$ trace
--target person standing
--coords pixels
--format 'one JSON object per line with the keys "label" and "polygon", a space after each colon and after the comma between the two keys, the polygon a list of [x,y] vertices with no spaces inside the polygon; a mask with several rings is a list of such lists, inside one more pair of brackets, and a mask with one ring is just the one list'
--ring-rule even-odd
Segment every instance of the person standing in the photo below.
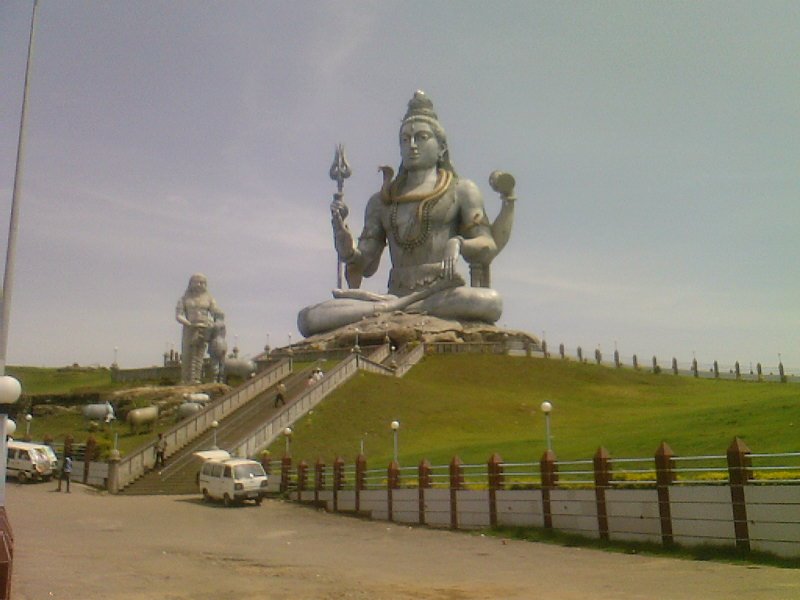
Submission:
{"label": "person standing", "polygon": [[163,433],[159,433],[155,445],[155,468],[163,468],[165,464],[165,454],[167,446],[167,443],[163,436]]}
{"label": "person standing", "polygon": [[274,407],[278,407],[279,404],[284,405],[286,404],[285,396],[286,392],[286,387],[283,382],[280,382],[277,387],[277,391],[274,402]]}
{"label": "person standing", "polygon": [[63,460],[61,472],[58,482],[58,486],[56,491],[60,492],[62,489],[62,482],[66,481],[66,492],[70,494],[70,488],[71,474],[73,467],[73,462],[71,456],[67,454]]}

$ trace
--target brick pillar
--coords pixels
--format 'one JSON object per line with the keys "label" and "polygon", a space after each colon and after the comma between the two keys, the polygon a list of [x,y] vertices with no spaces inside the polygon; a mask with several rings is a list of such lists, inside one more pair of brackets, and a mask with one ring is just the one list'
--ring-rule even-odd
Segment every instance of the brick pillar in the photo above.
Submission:
{"label": "brick pillar", "polygon": [[355,509],[358,514],[361,508],[361,493],[365,488],[365,473],[367,469],[367,463],[365,455],[359,454],[356,459],[355,504]]}
{"label": "brick pillar", "polygon": [[320,456],[315,463],[314,480],[314,502],[319,503],[319,493],[325,486],[325,473],[326,465]]}
{"label": "brick pillar", "polygon": [[488,477],[489,501],[490,525],[493,529],[498,526],[497,509],[497,499],[496,495],[497,491],[503,489],[503,472],[502,459],[499,454],[495,453],[490,458],[487,465]]}
{"label": "brick pillar", "polygon": [[261,453],[260,461],[262,466],[266,474],[269,476],[271,471],[271,457],[269,451],[265,451]]}
{"label": "brick pillar", "polygon": [[334,512],[338,512],[339,509],[338,504],[338,499],[339,491],[343,489],[345,476],[344,471],[345,464],[343,458],[339,456],[337,456],[334,461],[333,466],[333,508]]}
{"label": "brick pillar", "polygon": [[393,490],[400,488],[400,471],[398,463],[396,461],[392,461],[388,467],[387,476],[387,496],[388,518],[389,521],[393,521]]}
{"label": "brick pillar", "polygon": [[556,459],[555,453],[551,450],[547,450],[543,455],[540,461],[540,467],[542,483],[542,509],[545,528],[549,529],[553,528],[550,498],[550,494],[551,490],[556,488],[558,483],[558,477]]}
{"label": "brick pillar", "polygon": [[607,515],[606,490],[611,487],[612,475],[610,460],[610,455],[607,449],[600,447],[597,451],[593,458],[596,502],[597,510],[598,528],[600,539],[607,541],[609,538],[608,517]]}
{"label": "brick pillar", "polygon": [[737,437],[727,450],[727,456],[736,543],[737,548],[746,551],[750,551],[750,543],[745,494],[745,487],[751,478],[751,460],[749,456],[751,452],[743,440]]}
{"label": "brick pillar", "polygon": [[289,480],[292,463],[291,457],[287,455],[284,455],[281,460],[281,468],[280,491],[282,493],[286,493],[289,488]]}
{"label": "brick pillar", "polygon": [[297,489],[298,495],[297,499],[300,503],[302,500],[302,492],[307,489],[308,469],[308,465],[305,460],[301,460],[298,464],[297,471]]}
{"label": "brick pillar", "polygon": [[430,489],[432,484],[431,469],[431,465],[427,459],[423,459],[420,463],[418,469],[419,472],[418,477],[419,485],[418,489],[419,495],[419,524],[426,524],[425,495],[425,490]]}
{"label": "brick pillar", "polygon": [[13,567],[14,549],[14,538],[8,517],[6,513],[5,507],[0,506],[0,600],[7,600],[11,598],[11,583]]}
{"label": "brick pillar", "polygon": [[670,546],[674,543],[671,515],[670,492],[670,486],[675,482],[674,461],[674,453],[670,447],[666,442],[662,442],[656,452],[655,457],[657,484],[657,489],[659,510],[662,542],[663,546]]}
{"label": "brick pillar", "polygon": [[97,451],[97,440],[91,435],[86,442],[84,455],[83,484],[88,483],[90,466],[96,455]]}
{"label": "brick pillar", "polygon": [[457,494],[458,490],[463,489],[464,484],[463,471],[463,462],[456,456],[450,461],[450,496],[451,518],[451,528],[458,529],[458,517]]}

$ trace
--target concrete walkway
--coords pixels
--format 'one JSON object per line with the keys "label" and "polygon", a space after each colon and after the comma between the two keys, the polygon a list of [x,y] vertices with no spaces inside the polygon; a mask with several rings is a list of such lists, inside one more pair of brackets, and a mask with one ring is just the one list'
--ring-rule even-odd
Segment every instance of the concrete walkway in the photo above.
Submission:
{"label": "concrete walkway", "polygon": [[7,483],[7,507],[16,539],[12,595],[15,600],[277,600],[456,600],[549,598],[559,600],[641,600],[752,599],[787,600],[800,598],[800,571],[757,566],[741,566],[607,553],[402,526],[343,517],[279,501],[228,509],[202,503],[197,496],[111,496],[74,484],[71,494],[54,492],[54,483],[22,485]]}

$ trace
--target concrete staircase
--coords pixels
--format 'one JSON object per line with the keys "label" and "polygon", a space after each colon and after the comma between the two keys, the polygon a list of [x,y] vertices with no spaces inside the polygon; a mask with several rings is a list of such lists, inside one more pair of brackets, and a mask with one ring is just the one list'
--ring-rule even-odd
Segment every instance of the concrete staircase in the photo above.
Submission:
{"label": "concrete staircase", "polygon": [[272,386],[220,421],[216,431],[208,431],[171,456],[162,470],[151,470],[119,492],[124,495],[193,494],[197,493],[196,477],[202,461],[193,455],[194,452],[211,449],[215,446],[221,449],[229,449],[234,443],[243,438],[262,423],[271,419],[290,406],[306,388],[306,381],[312,368],[288,376],[284,381],[287,388],[286,399],[286,406],[274,407],[276,386]]}

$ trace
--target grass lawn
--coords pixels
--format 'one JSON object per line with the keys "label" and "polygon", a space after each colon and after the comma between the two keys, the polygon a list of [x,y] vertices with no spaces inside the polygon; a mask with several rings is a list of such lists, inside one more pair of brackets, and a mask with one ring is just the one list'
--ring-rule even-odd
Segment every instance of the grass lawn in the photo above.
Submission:
{"label": "grass lawn", "polygon": [[[424,457],[434,464],[446,464],[456,454],[466,463],[483,463],[496,451],[508,462],[537,462],[546,447],[544,418],[538,407],[546,399],[554,405],[551,415],[553,447],[560,460],[589,459],[601,445],[618,457],[652,457],[662,440],[668,442],[678,456],[723,454],[735,435],[743,438],[754,453],[800,451],[800,385],[698,379],[556,360],[464,354],[428,356],[401,380],[361,372],[293,427],[292,455],[313,462],[319,457],[329,461],[339,454],[352,463],[363,439],[370,467],[385,466],[392,458],[391,420],[400,420],[400,464],[415,465]],[[281,439],[270,448],[274,456],[282,455],[284,443]]]}

